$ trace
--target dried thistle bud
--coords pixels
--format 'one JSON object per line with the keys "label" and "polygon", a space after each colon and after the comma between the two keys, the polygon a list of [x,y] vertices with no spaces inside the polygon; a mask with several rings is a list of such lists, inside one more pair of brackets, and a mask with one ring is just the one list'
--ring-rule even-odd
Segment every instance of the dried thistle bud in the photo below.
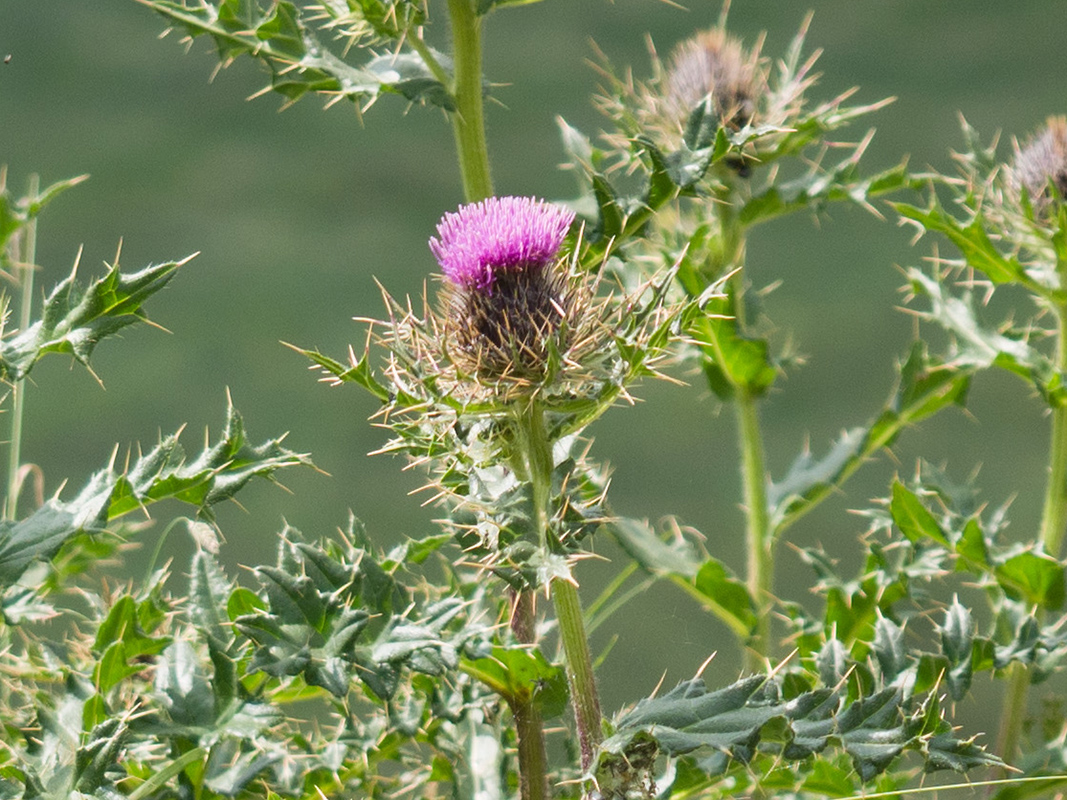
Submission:
{"label": "dried thistle bud", "polygon": [[740,41],[727,35],[720,27],[699,33],[678,45],[672,53],[665,77],[664,96],[665,112],[683,125],[695,107],[710,96],[719,124],[737,130],[752,122],[757,110],[758,99],[765,89],[758,52],[746,53]]}
{"label": "dried thistle bud", "polygon": [[1044,128],[1036,134],[1021,148],[1017,146],[1010,173],[1010,181],[1014,192],[1020,193],[1025,189],[1035,208],[1041,210],[1046,208],[1053,202],[1061,202],[1067,198],[1067,117],[1050,117]]}
{"label": "dried thistle bud", "polygon": [[575,213],[537,199],[525,197],[494,197],[445,215],[437,227],[438,236],[428,242],[447,279],[442,297],[446,340],[452,344],[454,358],[466,371],[484,380],[535,380],[545,374],[550,348],[565,351],[567,323],[579,304],[569,290],[566,273],[559,264],[559,251]]}

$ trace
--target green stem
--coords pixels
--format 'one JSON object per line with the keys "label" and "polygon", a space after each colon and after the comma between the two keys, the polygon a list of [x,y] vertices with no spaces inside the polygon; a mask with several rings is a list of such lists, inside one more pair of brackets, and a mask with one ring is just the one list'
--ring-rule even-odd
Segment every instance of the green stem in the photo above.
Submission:
{"label": "green stem", "polygon": [[465,195],[468,202],[475,202],[493,195],[484,124],[481,42],[481,18],[476,12],[473,0],[448,0],[453,42],[454,77],[452,93],[457,109],[452,113],[453,129]]}
{"label": "green stem", "polygon": [[[1067,407],[1060,405],[1052,410],[1047,482],[1040,534],[1045,551],[1054,558],[1059,558],[1067,525]],[[997,752],[1008,764],[1015,757],[1026,718],[1027,698],[1031,681],[1031,671],[1023,665],[1015,664],[1010,671],[1009,684],[1004,698],[997,741]],[[1056,365],[1061,374],[1067,373],[1067,303],[1060,303],[1055,306],[1057,321],[1057,356]],[[1061,279],[1067,271],[1067,265],[1059,264]]]}
{"label": "green stem", "polygon": [[[21,485],[20,473],[21,463],[21,444],[25,402],[26,380],[19,380],[14,383],[8,470],[8,484],[3,516],[7,520],[15,520],[17,512],[18,496]],[[22,274],[20,289],[19,331],[24,331],[30,326],[32,311],[36,253],[36,218],[30,218],[25,227],[21,252],[18,257],[19,269]],[[39,188],[39,175],[30,175],[28,196],[32,203],[36,199]]]}
{"label": "green stem", "polygon": [[[1030,684],[1030,670],[1022,663],[1014,663],[1009,671],[1008,686],[1003,700],[1001,721],[996,744],[996,752],[1007,764],[1011,764],[1017,752],[1026,716],[1027,697]],[[1005,775],[1010,771],[1005,770]]]}
{"label": "green stem", "polygon": [[513,698],[509,702],[516,729],[519,772],[520,796],[521,800],[548,800],[547,762],[541,714],[532,699],[523,699]]}
{"label": "green stem", "polygon": [[[521,800],[548,800],[547,761],[542,718],[532,693],[527,696],[507,698],[516,727]],[[536,637],[534,595],[529,589],[514,594],[511,622],[511,629],[520,643],[534,644]]]}
{"label": "green stem", "polygon": [[601,741],[601,711],[577,587],[567,579],[557,578],[552,581],[551,592],[557,618],[566,661],[566,668],[579,742],[582,770],[587,773],[592,767],[597,748]]}
{"label": "green stem", "polygon": [[420,36],[410,31],[405,39],[410,45],[419,55],[431,73],[446,89],[450,83],[450,78],[445,70],[435,56],[430,48]]}
{"label": "green stem", "polygon": [[[1059,559],[1067,524],[1067,406],[1059,405],[1052,411],[1051,438],[1046,494],[1041,525],[1041,539],[1048,554]],[[1058,326],[1057,367],[1061,374],[1067,373],[1067,303],[1056,308]]]}
{"label": "green stem", "polygon": [[554,464],[551,445],[546,428],[543,407],[535,398],[518,403],[516,410],[516,427],[523,468],[531,485],[534,526],[538,533],[540,546],[547,552],[556,553],[560,552],[560,545],[551,532],[549,523],[551,512],[551,483]]}
{"label": "green stem", "polygon": [[744,661],[745,669],[759,673],[765,669],[764,660],[770,653],[771,626],[770,601],[773,595],[773,538],[768,516],[764,454],[756,398],[746,391],[742,391],[735,397],[742,465],[742,477],[746,523],[746,541],[747,559],[746,582],[749,594],[756,605],[756,626],[749,639]]}
{"label": "green stem", "polygon": [[[774,532],[771,528],[768,508],[763,439],[758,412],[758,398],[748,386],[734,380],[734,406],[737,419],[739,447],[741,458],[743,503],[746,517],[746,584],[749,594],[756,606],[756,625],[748,639],[744,657],[744,669],[760,673],[765,668],[764,661],[771,651],[771,605],[774,570],[773,552]],[[745,276],[742,269],[745,263],[746,241],[743,227],[737,219],[731,199],[728,195],[719,206],[722,245],[721,264],[716,266],[719,272],[725,269],[736,270],[729,281],[732,308],[738,333],[744,337],[747,325],[745,302]],[[729,370],[723,372],[729,377]]]}
{"label": "green stem", "polygon": [[[454,79],[450,88],[457,108],[452,114],[453,131],[466,201],[475,202],[494,195],[489,164],[484,117],[481,41],[481,18],[477,14],[472,0],[448,0],[453,42]],[[520,795],[523,800],[544,800],[548,798],[546,754],[542,719],[532,694],[528,697],[508,697],[516,727],[520,777]],[[543,544],[548,532],[547,515],[552,465],[551,448],[545,437],[539,407],[530,406],[530,426],[520,426],[541,437],[527,436],[524,443],[525,467],[531,478],[534,489],[535,519]],[[512,619],[513,631],[520,642],[533,643],[536,636],[532,593],[525,591],[516,595]],[[440,81],[444,76],[443,71],[424,42],[416,37],[411,44]]]}
{"label": "green stem", "polygon": [[[587,771],[592,767],[597,748],[601,740],[601,712],[586,629],[577,588],[568,576],[551,578],[550,590],[559,628],[576,727],[583,771]],[[542,406],[534,398],[517,408],[516,427],[525,469],[532,488],[533,517],[545,557],[563,557],[561,544],[550,528],[551,508],[551,483],[554,464]]]}

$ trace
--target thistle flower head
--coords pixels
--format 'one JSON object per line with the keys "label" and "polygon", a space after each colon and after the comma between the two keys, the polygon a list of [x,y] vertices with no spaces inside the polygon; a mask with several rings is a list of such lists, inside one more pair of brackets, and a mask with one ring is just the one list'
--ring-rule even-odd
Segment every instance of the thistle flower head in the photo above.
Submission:
{"label": "thistle flower head", "polygon": [[531,197],[493,197],[478,203],[462,206],[457,212],[445,214],[437,228],[439,238],[431,238],[429,244],[447,279],[453,284],[464,289],[491,293],[498,276],[533,270],[544,270],[554,262],[574,216],[573,212]]}
{"label": "thistle flower head", "polygon": [[443,295],[445,335],[454,359],[466,372],[492,382],[536,382],[547,373],[550,350],[565,351],[583,305],[558,264],[559,251],[574,214],[568,210],[529,197],[500,197],[461,207],[457,212],[445,214],[429,244],[447,279]]}
{"label": "thistle flower head", "polygon": [[[1024,147],[1016,146],[1016,153],[1011,167],[1010,181],[1014,191],[1021,192],[1024,188],[1036,208],[1046,208],[1051,202],[1067,200],[1067,117],[1050,117],[1044,128],[1030,139]],[[1050,195],[1050,183],[1055,189],[1055,195]]]}

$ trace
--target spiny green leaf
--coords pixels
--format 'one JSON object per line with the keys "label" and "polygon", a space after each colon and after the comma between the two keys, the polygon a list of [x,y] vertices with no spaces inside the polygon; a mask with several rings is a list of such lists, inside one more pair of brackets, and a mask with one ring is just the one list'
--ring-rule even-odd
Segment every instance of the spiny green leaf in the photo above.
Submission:
{"label": "spiny green leaf", "polygon": [[155,669],[155,690],[162,706],[172,721],[183,726],[209,728],[215,716],[215,700],[210,678],[203,667],[192,644],[183,639],[177,639],[165,650]]}
{"label": "spiny green leaf", "polygon": [[970,687],[972,676],[972,652],[974,641],[974,624],[969,610],[959,602],[958,598],[954,598],[952,603],[946,611],[944,623],[939,628],[942,650],[948,660],[950,668],[946,678],[952,698],[957,701],[961,700]]}
{"label": "spiny green leaf", "polygon": [[498,8],[529,5],[542,1],[540,0],[477,0],[477,14],[484,15]]}
{"label": "spiny green leaf", "polygon": [[905,218],[919,223],[925,230],[943,233],[955,244],[970,266],[982,272],[994,283],[1028,282],[1025,272],[1017,258],[1003,255],[990,240],[980,214],[976,214],[968,223],[961,223],[942,208],[935,194],[931,192],[930,206],[924,209],[904,203],[892,203],[893,208]]}
{"label": "spiny green leaf", "polygon": [[898,480],[894,480],[892,491],[892,498],[890,509],[894,522],[911,541],[920,542],[925,538],[929,538],[946,547],[950,544],[938,522],[914,493]]}
{"label": "spiny green leaf", "polygon": [[744,583],[736,577],[720,562],[713,558],[707,558],[692,581],[692,585],[702,602],[710,607],[721,618],[725,620],[740,636],[747,636],[755,629],[757,621],[756,606]]}
{"label": "spiny green leaf", "polygon": [[93,650],[100,654],[94,674],[94,682],[101,693],[106,693],[124,679],[144,669],[144,663],[138,660],[161,653],[170,643],[170,636],[150,636],[139,625],[137,603],[133,596],[125,595],[115,603],[97,629]]}
{"label": "spiny green leaf", "polygon": [[878,662],[883,679],[887,684],[892,682],[908,667],[909,661],[907,650],[904,641],[904,629],[880,614],[875,624],[875,633],[872,645],[872,652]]}
{"label": "spiny green leaf", "polygon": [[870,208],[870,200],[877,196],[909,187],[910,182],[905,163],[864,179],[859,176],[858,163],[853,155],[828,169],[813,171],[798,179],[771,184],[765,191],[747,200],[739,212],[739,221],[747,227],[787,214],[806,209],[818,211],[830,202],[846,200]]}
{"label": "spiny green leaf", "polygon": [[807,447],[798,455],[781,481],[770,482],[767,488],[767,501],[774,527],[781,523],[790,512],[795,512],[808,503],[837,486],[846,468],[853,463],[867,442],[868,429],[856,427],[843,433],[823,458],[817,460]]}
{"label": "spiny green leaf", "polygon": [[777,535],[839,487],[868,459],[884,447],[891,445],[902,430],[947,407],[964,404],[969,386],[971,374],[969,370],[948,365],[929,355],[925,343],[918,341],[912,348],[907,358],[899,367],[898,383],[881,413],[865,428],[854,428],[842,434],[823,459],[815,460],[807,449],[798,456],[783,479],[768,485],[768,502],[772,524]]}
{"label": "spiny green leaf", "polygon": [[213,647],[225,650],[233,640],[233,635],[226,612],[226,606],[232,590],[232,583],[227,579],[214,555],[202,549],[198,548],[193,557],[190,574],[189,605],[189,621],[203,634]]}
{"label": "spiny green leaf", "polygon": [[1067,403],[1067,390],[1063,385],[1063,377],[1055,368],[1050,359],[1029,344],[1024,336],[1011,336],[989,329],[979,321],[971,295],[967,293],[960,297],[948,295],[939,281],[916,269],[909,269],[907,274],[913,291],[928,300],[930,307],[928,311],[921,312],[920,316],[941,325],[953,338],[954,346],[950,359],[958,371],[970,372],[995,366],[1008,370],[1032,384],[1053,407]]}
{"label": "spiny green leaf", "polygon": [[298,532],[290,528],[285,533],[277,567],[261,567],[256,570],[269,601],[269,607],[237,618],[234,625],[258,645],[250,668],[278,676],[302,675],[309,685],[319,686],[341,698],[348,692],[352,677],[359,677],[379,698],[388,699],[396,691],[403,669],[434,675],[457,668],[461,651],[471,637],[481,635],[482,627],[465,618],[466,604],[456,597],[423,607],[408,604],[392,577],[365,551],[326,543],[314,545],[301,541]]}
{"label": "spiny green leaf", "polygon": [[75,771],[76,777],[73,788],[77,791],[95,796],[101,790],[112,789],[113,784],[106,774],[113,769],[123,751],[128,730],[126,723],[119,719],[112,719],[101,723],[91,730],[87,742],[83,746],[78,748],[75,761]]}
{"label": "spiny green leaf", "polygon": [[754,395],[759,395],[767,391],[773,384],[777,376],[777,370],[769,355],[769,346],[766,340],[750,338],[742,334],[733,315],[732,298],[712,298],[705,305],[705,316],[695,321],[691,334],[705,355],[703,367],[710,386],[722,399],[729,399],[736,391],[744,391]]}
{"label": "spiny green leaf", "polygon": [[42,356],[54,352],[68,353],[87,366],[93,351],[101,339],[115,333],[128,325],[147,319],[142,307],[146,299],[166,285],[178,269],[190,260],[192,256],[180,261],[150,266],[136,273],[121,273],[117,264],[103,277],[95,280],[86,287],[77,286],[74,273],[55,287],[45,300],[41,319],[11,338],[0,341],[0,378],[8,381],[23,379]]}
{"label": "spiny green leaf", "polygon": [[87,179],[89,175],[83,175],[54,183],[35,195],[13,198],[5,185],[0,193],[0,263],[7,265],[11,264],[8,248],[11,238],[19,229],[38,216],[45,206],[63,192]]}
{"label": "spiny green leaf", "polygon": [[995,568],[995,574],[1009,596],[1024,600],[1028,603],[1050,610],[1062,608],[1065,596],[1065,577],[1063,564],[1043,553],[1027,550],[1018,553],[999,564]]}
{"label": "spiny green leaf", "polygon": [[718,691],[708,691],[700,680],[686,681],[661,697],[644,699],[614,719],[614,733],[602,744],[596,773],[608,777],[621,760],[646,751],[651,740],[662,753],[673,756],[720,754],[697,762],[714,775],[727,767],[730,760],[746,764],[760,751],[776,754],[779,764],[805,761],[836,743],[848,754],[864,782],[884,772],[906,749],[924,756],[924,769],[964,768],[1001,764],[1000,760],[967,740],[956,739],[942,718],[940,706],[933,701],[919,706],[892,687],[845,704],[835,689],[805,690],[788,700],[782,699],[780,677],[752,676]]}
{"label": "spiny green leaf", "polygon": [[606,530],[611,533],[622,548],[644,569],[653,574],[662,575],[676,574],[687,579],[694,579],[701,567],[701,563],[689,542],[680,537],[671,542],[664,542],[646,521],[630,518],[622,517],[613,519],[605,525]]}
{"label": "spiny green leaf", "polygon": [[324,379],[335,385],[348,382],[353,382],[359,385],[383,402],[390,400],[390,393],[387,387],[377,381],[374,377],[369,361],[369,353],[364,353],[359,359],[355,358],[354,352],[350,352],[350,364],[347,366],[315,350],[307,350],[288,345],[293,349],[310,359],[328,376]]}
{"label": "spiny green leaf", "polygon": [[853,703],[839,716],[838,727],[843,746],[852,758],[857,770],[864,781],[868,781],[888,767],[920,733],[922,724],[920,720],[906,718],[901,707],[902,699],[898,689],[887,688],[870,697],[861,699]]}
{"label": "spiny green leaf", "polygon": [[381,40],[399,40],[427,22],[425,0],[332,0],[319,6],[331,18],[331,24],[323,27],[339,28],[354,33],[367,36],[364,26],[369,26],[372,35]]}
{"label": "spiny green leaf", "polygon": [[540,709],[545,720],[561,715],[565,709],[567,698],[567,687],[565,675],[560,667],[549,663],[540,651],[526,646],[506,648],[498,646],[493,648],[489,656],[473,660],[463,660],[464,671],[481,681],[510,702],[528,702],[532,699]]}
{"label": "spiny green leaf", "polygon": [[165,498],[173,497],[197,506],[201,515],[211,517],[211,505],[231,497],[255,476],[270,477],[279,468],[310,464],[308,457],[282,447],[278,438],[254,447],[247,442],[240,416],[231,403],[227,410],[227,425],[220,439],[188,463],[175,435],[167,437],[153,450],[137,459],[124,474],[117,473],[112,466],[99,471],[72,501],[51,499],[25,519],[17,521],[0,521],[0,587],[12,584],[34,560],[52,558],[69,538],[80,532],[100,532],[113,520],[129,512]]}
{"label": "spiny green leaf", "polygon": [[[245,54],[267,66],[272,74],[270,89],[284,96],[289,104],[309,93],[321,94],[331,100],[343,97],[368,104],[383,93],[399,94],[414,102],[427,102],[454,112],[454,99],[418,52],[395,49],[391,55],[373,55],[363,66],[353,66],[331,51],[318,37],[305,18],[304,10],[290,2],[274,2],[266,10],[253,0],[222,0],[221,4],[203,0],[196,7],[168,0],[138,0],[176,23],[191,37],[208,34],[215,42],[220,61],[225,65]],[[384,3],[379,0],[359,0],[360,10],[336,14],[328,3],[322,6],[338,28],[350,24],[354,40],[362,34],[393,40],[400,45],[408,35],[414,36],[423,16],[412,3]],[[427,48],[439,67],[444,68],[447,59]],[[400,4],[404,13],[396,13]]]}

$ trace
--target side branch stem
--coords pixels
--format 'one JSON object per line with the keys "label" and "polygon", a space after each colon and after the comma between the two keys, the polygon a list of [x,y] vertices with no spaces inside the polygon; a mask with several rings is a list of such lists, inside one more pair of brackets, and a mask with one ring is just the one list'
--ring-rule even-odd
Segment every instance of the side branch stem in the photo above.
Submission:
{"label": "side branch stem", "polygon": [[454,80],[451,89],[457,108],[452,114],[453,130],[466,201],[476,202],[493,195],[484,121],[481,40],[482,19],[476,12],[473,0],[448,0],[453,43]]}
{"label": "side branch stem", "polygon": [[[25,404],[26,380],[14,381],[8,467],[8,481],[3,516],[7,520],[15,520],[17,513],[18,497],[21,486],[21,443]],[[16,257],[21,278],[19,288],[19,332],[24,331],[30,326],[33,303],[33,287],[36,268],[36,218],[32,218],[27,223],[20,238],[22,246]],[[39,176],[35,174],[30,176],[28,189],[30,201],[35,201],[40,187]]]}

